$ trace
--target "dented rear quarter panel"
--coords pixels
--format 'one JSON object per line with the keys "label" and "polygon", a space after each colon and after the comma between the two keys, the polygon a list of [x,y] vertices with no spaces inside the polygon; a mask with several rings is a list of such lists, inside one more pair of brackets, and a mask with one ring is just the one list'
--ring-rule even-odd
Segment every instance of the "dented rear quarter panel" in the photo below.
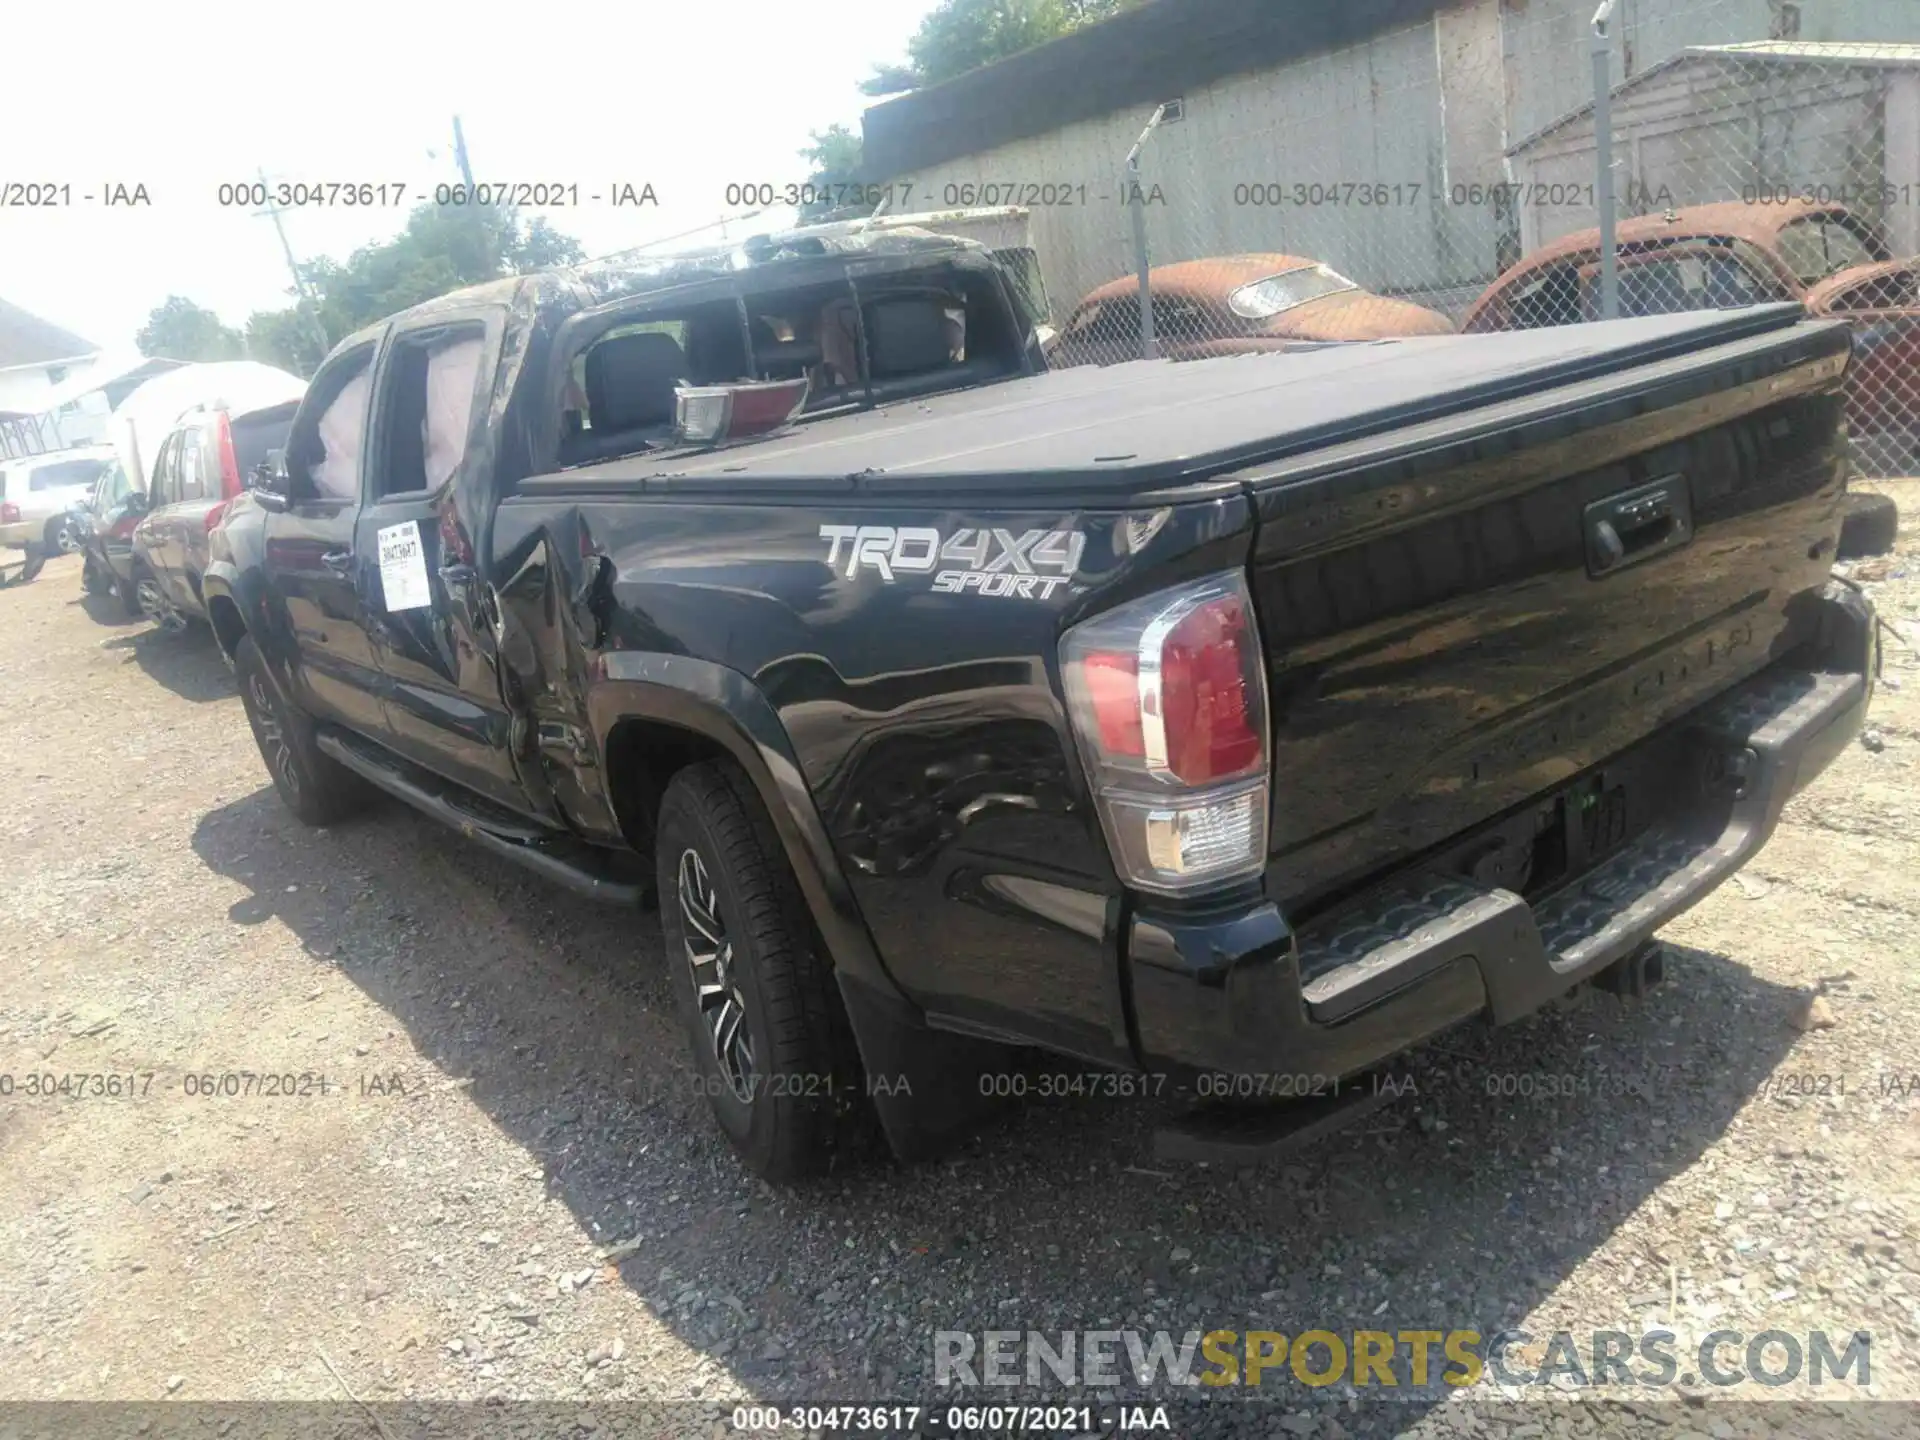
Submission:
{"label": "dented rear quarter panel", "polygon": [[[534,712],[583,724],[596,675],[571,676],[559,656],[636,652],[712,662],[748,678],[776,712],[856,902],[893,980],[925,1008],[985,1029],[1025,1035],[1095,1059],[1128,1059],[1112,930],[1119,891],[1093,816],[1058,690],[1058,638],[1076,618],[1142,589],[1245,564],[1252,538],[1250,504],[1237,493],[1186,504],[1092,509],[1041,501],[976,510],[945,500],[881,503],[817,489],[774,497],[602,495],[510,500],[498,511],[493,539],[502,574],[551,566],[540,586],[502,588],[512,631],[572,631],[576,644],[505,657],[512,668],[531,667]],[[981,559],[912,570],[859,562],[852,538],[822,533],[843,526],[937,536]],[[604,558],[610,567],[605,632],[596,651],[567,602]],[[1030,576],[1005,559],[1008,584],[940,591],[942,576],[981,573],[1012,550],[1028,558]],[[1072,575],[1061,571],[1070,547],[1079,551]],[[922,547],[902,542],[910,562]]]}

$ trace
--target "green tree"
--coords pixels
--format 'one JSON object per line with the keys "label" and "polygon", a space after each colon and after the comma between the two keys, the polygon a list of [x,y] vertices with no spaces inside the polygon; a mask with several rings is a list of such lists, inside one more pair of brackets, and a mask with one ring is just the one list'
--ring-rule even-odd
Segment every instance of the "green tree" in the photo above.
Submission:
{"label": "green tree", "polygon": [[877,95],[936,84],[1058,38],[1082,26],[1107,19],[1143,0],[942,0],[923,19],[907,46],[908,62],[875,65],[873,74],[860,86],[866,94]]}
{"label": "green tree", "polygon": [[[429,203],[415,207],[397,237],[355,250],[344,262],[323,258],[302,267],[302,279],[316,300],[318,321],[329,347],[369,324],[453,290],[491,280],[576,264],[584,257],[578,241],[554,229],[543,216],[524,221],[510,209],[482,206],[443,206]],[[324,357],[312,320],[293,305],[283,310],[255,312],[247,321],[245,343],[250,356],[310,376]]]}
{"label": "green tree", "polygon": [[[810,132],[811,144],[798,151],[809,163],[810,171],[807,184],[817,187],[855,184],[860,180],[862,138],[844,125],[834,124],[826,130]],[[832,210],[833,195],[830,190],[825,199],[799,207],[799,218],[803,222],[821,219]]]}
{"label": "green tree", "polygon": [[248,357],[309,378],[314,373],[326,352],[320,344],[310,321],[302,317],[297,307],[288,307],[280,310],[256,311],[248,317],[245,328],[245,340]]}
{"label": "green tree", "polygon": [[308,282],[318,295],[321,319],[333,343],[370,323],[453,290],[508,276],[576,263],[583,257],[578,242],[553,230],[542,217],[523,225],[512,210],[488,206],[443,206],[424,202],[413,210],[403,231],[394,239],[357,250],[342,264],[323,259],[307,269]]}
{"label": "green tree", "polygon": [[216,314],[179,295],[171,295],[151,311],[146,323],[137,334],[136,343],[140,352],[149,358],[199,362],[223,361],[241,358],[244,352],[244,340],[240,332],[222,323]]}

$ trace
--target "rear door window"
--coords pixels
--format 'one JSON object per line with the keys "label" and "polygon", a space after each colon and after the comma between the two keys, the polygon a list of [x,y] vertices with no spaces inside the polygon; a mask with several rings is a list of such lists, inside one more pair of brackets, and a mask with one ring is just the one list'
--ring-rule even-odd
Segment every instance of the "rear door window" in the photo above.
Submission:
{"label": "rear door window", "polygon": [[175,502],[179,497],[178,465],[180,446],[180,433],[176,431],[168,435],[157,454],[152,473],[150,496],[150,508],[156,509]]}
{"label": "rear door window", "polygon": [[35,468],[31,473],[30,490],[38,492],[78,486],[89,486],[96,482],[105,468],[105,462],[100,460],[69,460],[42,465]]}
{"label": "rear door window", "polygon": [[179,499],[186,501],[207,498],[208,490],[205,473],[207,449],[202,425],[196,424],[185,427],[181,432],[181,446],[178,464],[179,480]]}
{"label": "rear door window", "polygon": [[381,367],[379,415],[376,438],[377,457],[373,485],[375,497],[436,491],[453,475],[464,458],[472,416],[475,391],[486,343],[485,325],[475,322],[396,337]]}
{"label": "rear door window", "polygon": [[432,349],[428,355],[424,466],[426,489],[435,490],[452,477],[464,458],[468,441],[476,386],[485,345],[484,330],[454,338]]}
{"label": "rear door window", "polygon": [[266,463],[272,451],[285,449],[288,443],[293,419],[298,407],[297,401],[268,409],[230,416],[230,432],[240,483],[243,489],[252,487],[256,470]]}

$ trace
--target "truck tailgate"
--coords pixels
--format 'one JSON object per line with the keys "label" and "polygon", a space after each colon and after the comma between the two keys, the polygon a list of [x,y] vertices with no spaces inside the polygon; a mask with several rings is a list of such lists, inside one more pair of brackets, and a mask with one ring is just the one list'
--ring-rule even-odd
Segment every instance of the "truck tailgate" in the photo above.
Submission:
{"label": "truck tailgate", "polygon": [[1698,348],[1639,361],[1625,354],[1618,368],[1398,428],[1364,434],[1244,472],[1258,511],[1251,579],[1267,652],[1275,736],[1270,891],[1300,915],[1477,824],[1552,791],[1807,641],[1811,603],[1832,562],[1844,473],[1841,382],[1850,352],[1845,327],[1787,319],[1769,328],[1703,329]]}

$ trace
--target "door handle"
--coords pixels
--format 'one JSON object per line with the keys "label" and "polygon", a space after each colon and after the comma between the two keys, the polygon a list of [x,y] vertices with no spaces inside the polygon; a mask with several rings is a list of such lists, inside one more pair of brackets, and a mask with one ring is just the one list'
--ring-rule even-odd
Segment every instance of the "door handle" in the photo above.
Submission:
{"label": "door handle", "polygon": [[1585,507],[1584,522],[1589,573],[1596,578],[1691,542],[1693,535],[1689,489],[1684,476],[1673,476]]}
{"label": "door handle", "polygon": [[325,551],[320,558],[324,567],[335,575],[345,576],[351,573],[353,560],[352,551],[347,549]]}

